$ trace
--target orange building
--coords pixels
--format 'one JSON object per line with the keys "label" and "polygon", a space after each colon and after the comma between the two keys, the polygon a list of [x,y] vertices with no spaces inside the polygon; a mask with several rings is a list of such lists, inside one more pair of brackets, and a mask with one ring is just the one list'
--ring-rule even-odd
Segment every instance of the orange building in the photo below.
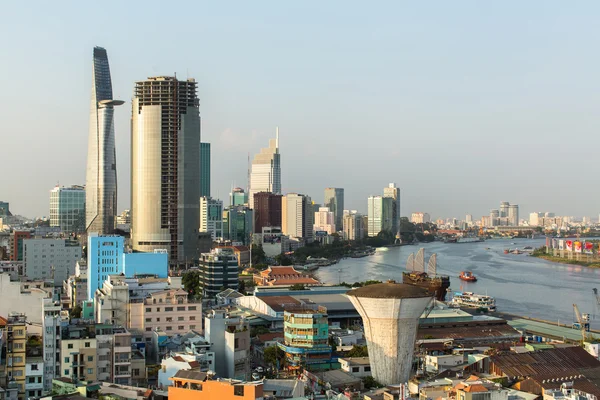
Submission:
{"label": "orange building", "polygon": [[319,281],[296,270],[291,266],[272,266],[262,271],[254,276],[255,284],[263,286],[279,286],[299,284],[310,286],[320,285]]}
{"label": "orange building", "polygon": [[171,380],[174,384],[168,388],[168,400],[255,400],[263,398],[263,386],[262,382],[252,382],[252,383],[226,379],[212,380],[207,373],[190,370],[179,370]]}

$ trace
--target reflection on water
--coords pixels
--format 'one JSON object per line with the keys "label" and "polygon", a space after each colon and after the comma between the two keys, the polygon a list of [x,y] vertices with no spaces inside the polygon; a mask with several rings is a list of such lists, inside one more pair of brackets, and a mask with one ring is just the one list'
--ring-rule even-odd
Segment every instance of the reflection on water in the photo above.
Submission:
{"label": "reflection on water", "polygon": [[[512,240],[490,240],[479,243],[452,244],[437,242],[415,246],[406,246],[379,251],[375,255],[357,259],[348,258],[335,265],[319,269],[316,276],[325,283],[335,284],[341,281],[349,282],[364,281],[369,279],[384,281],[388,279],[402,280],[401,272],[405,270],[406,259],[411,252],[415,252],[421,247],[425,248],[427,261],[432,252],[438,254],[438,274],[450,275],[452,291],[467,290],[482,294],[486,293],[496,298],[499,311],[534,317],[569,324],[574,320],[572,303],[577,303],[581,311],[590,313],[592,318],[591,325],[595,328],[600,328],[600,314],[592,289],[596,287],[600,288],[600,269],[554,263],[525,255],[503,254],[505,248],[522,248],[526,246],[538,247],[544,245],[545,239],[514,239]],[[473,284],[459,280],[458,276],[462,270],[471,270],[479,280]]]}

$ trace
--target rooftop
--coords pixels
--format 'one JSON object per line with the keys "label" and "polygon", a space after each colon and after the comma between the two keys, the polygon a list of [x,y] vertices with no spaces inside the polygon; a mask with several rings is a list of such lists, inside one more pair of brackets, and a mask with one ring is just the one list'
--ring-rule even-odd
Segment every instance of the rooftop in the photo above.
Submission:
{"label": "rooftop", "polygon": [[347,362],[348,362],[349,365],[354,366],[366,365],[370,365],[369,357],[345,357],[343,358],[339,358],[339,360],[343,360]]}
{"label": "rooftop", "polygon": [[367,298],[398,299],[407,298],[416,298],[431,297],[427,290],[413,285],[403,284],[390,282],[388,283],[382,283],[369,285],[354,289],[347,292],[348,296]]}

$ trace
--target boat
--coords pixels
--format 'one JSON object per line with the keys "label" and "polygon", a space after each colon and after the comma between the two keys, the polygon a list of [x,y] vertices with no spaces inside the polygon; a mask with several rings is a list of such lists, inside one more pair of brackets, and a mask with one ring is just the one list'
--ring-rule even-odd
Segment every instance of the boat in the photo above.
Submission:
{"label": "boat", "polygon": [[526,246],[522,249],[527,250],[531,250],[534,248],[531,246]]}
{"label": "boat", "polygon": [[458,239],[456,243],[474,243],[481,242],[485,241],[481,238],[477,237],[462,237]]}
{"label": "boat", "polygon": [[450,238],[446,238],[444,241],[444,243],[457,243],[458,241],[458,239],[454,237]]}
{"label": "boat", "polygon": [[450,280],[449,276],[437,275],[437,256],[435,253],[431,256],[427,265],[427,271],[425,270],[424,257],[424,250],[422,247],[417,253],[416,258],[414,253],[410,254],[407,261],[407,271],[403,273],[403,283],[424,288],[439,301],[444,301],[450,284]]}
{"label": "boat", "polygon": [[504,249],[504,254],[509,254],[510,250],[508,249]]}
{"label": "boat", "polygon": [[367,256],[370,255],[368,252],[364,251],[365,252],[356,252],[350,255],[352,256],[349,257],[354,258],[362,258]]}
{"label": "boat", "polygon": [[470,271],[461,271],[461,272],[458,278],[464,281],[471,282],[476,282],[477,280],[476,276]]}
{"label": "boat", "polygon": [[495,299],[491,296],[483,295],[476,294],[472,292],[456,292],[451,300],[450,304],[455,307],[463,307],[479,309],[492,312],[496,311]]}

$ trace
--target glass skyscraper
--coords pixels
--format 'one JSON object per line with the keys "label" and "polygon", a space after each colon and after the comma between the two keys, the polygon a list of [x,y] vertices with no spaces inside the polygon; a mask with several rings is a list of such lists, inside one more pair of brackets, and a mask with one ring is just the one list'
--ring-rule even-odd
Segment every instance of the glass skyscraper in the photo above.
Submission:
{"label": "glass skyscraper", "polygon": [[50,191],[50,226],[60,227],[64,233],[80,233],[85,232],[85,207],[86,197],[85,190],[82,186],[60,187],[58,186]]}
{"label": "glass skyscraper", "polygon": [[268,148],[263,148],[260,153],[256,154],[253,160],[249,185],[249,204],[250,208],[254,209],[254,193],[265,192],[277,194],[281,194],[281,172],[279,146],[279,132],[277,127],[276,134],[276,138],[270,140]]}
{"label": "glass skyscraper", "polygon": [[335,225],[338,231],[342,229],[343,221],[344,199],[344,188],[326,188],[324,194],[324,206],[329,207],[330,211],[334,213]]}
{"label": "glass skyscraper", "polygon": [[167,249],[171,264],[180,264],[198,257],[198,239],[200,219],[200,128],[199,101],[197,94],[197,83],[194,79],[180,80],[174,77],[160,76],[136,82],[132,104],[131,139],[131,237],[134,251],[150,252],[157,249]]}
{"label": "glass skyscraper", "polygon": [[102,234],[108,234],[114,231],[117,206],[117,184],[114,121],[114,107],[123,104],[123,100],[113,100],[111,77],[106,49],[96,46],[93,51],[92,89],[90,115],[86,180],[86,231]]}
{"label": "glass skyscraper", "polygon": [[210,197],[211,181],[211,147],[210,143],[201,142],[200,145],[200,197]]}

